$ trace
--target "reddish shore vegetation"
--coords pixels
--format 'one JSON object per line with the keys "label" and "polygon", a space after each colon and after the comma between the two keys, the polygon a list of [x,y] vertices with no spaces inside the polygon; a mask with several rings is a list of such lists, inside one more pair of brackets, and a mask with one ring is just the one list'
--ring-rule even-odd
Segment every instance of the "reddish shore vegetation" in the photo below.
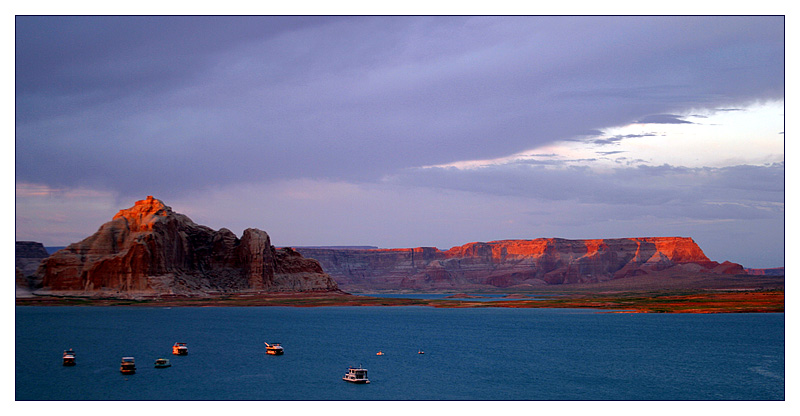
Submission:
{"label": "reddish shore vegetation", "polygon": [[744,312],[784,312],[784,292],[772,291],[770,292],[731,292],[719,293],[707,292],[681,295],[656,293],[650,294],[641,294],[631,293],[612,295],[589,295],[569,296],[539,301],[512,301],[502,302],[504,307],[529,307],[590,308],[645,313],[721,313]]}
{"label": "reddish shore vegetation", "polygon": [[538,294],[531,293],[506,296],[503,301],[460,300],[446,299],[429,300],[419,299],[384,298],[360,296],[343,293],[241,294],[213,298],[207,297],[163,297],[135,300],[126,299],[41,296],[17,299],[17,305],[37,305],[154,306],[160,307],[201,306],[287,306],[306,307],[329,306],[406,306],[410,305],[453,308],[474,307],[547,308],[588,308],[613,311],[622,311],[642,313],[699,313],[784,312],[784,291],[704,291],[680,294],[672,292],[637,293],[633,292],[594,294],[567,293],[563,294],[550,294],[545,298],[534,298]]}

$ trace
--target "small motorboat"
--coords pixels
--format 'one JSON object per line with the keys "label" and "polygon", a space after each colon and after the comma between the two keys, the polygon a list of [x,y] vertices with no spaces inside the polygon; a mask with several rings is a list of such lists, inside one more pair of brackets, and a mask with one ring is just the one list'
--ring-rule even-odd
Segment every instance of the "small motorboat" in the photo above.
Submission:
{"label": "small motorboat", "polygon": [[418,352],[418,354],[425,354],[425,352],[420,349]]}
{"label": "small motorboat", "polygon": [[367,369],[360,367],[348,367],[348,372],[344,375],[343,380],[349,382],[360,384],[369,384],[370,382],[367,377]]}
{"label": "small motorboat", "polygon": [[173,354],[176,355],[187,355],[188,353],[188,348],[185,343],[176,342],[173,346]]}
{"label": "small motorboat", "polygon": [[154,367],[157,368],[167,368],[171,366],[171,365],[168,359],[160,358],[155,361]]}
{"label": "small motorboat", "polygon": [[379,356],[381,356],[385,354],[381,351],[379,351],[375,354]]}
{"label": "small motorboat", "polygon": [[135,364],[134,357],[122,357],[120,368],[120,372],[123,374],[134,374],[136,370]]}
{"label": "small motorboat", "polygon": [[282,346],[278,343],[268,344],[270,343],[265,342],[266,348],[266,354],[273,355],[282,355],[284,354],[284,350]]}
{"label": "small motorboat", "polygon": [[75,353],[73,349],[69,349],[64,351],[62,356],[63,362],[63,366],[74,366],[76,365],[75,358]]}

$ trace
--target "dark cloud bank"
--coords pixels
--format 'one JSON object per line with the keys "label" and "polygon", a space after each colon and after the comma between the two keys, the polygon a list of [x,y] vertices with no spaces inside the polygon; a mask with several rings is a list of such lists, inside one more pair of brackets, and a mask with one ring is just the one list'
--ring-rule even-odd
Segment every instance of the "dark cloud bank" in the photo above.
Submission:
{"label": "dark cloud bank", "polygon": [[63,186],[93,186],[137,196],[143,192],[177,193],[237,182],[303,177],[367,181],[410,167],[501,156],[610,126],[633,122],[683,122],[669,115],[683,108],[732,106],[749,101],[783,97],[783,19],[779,17],[144,17],[22,17],[16,17],[16,136],[17,180]]}

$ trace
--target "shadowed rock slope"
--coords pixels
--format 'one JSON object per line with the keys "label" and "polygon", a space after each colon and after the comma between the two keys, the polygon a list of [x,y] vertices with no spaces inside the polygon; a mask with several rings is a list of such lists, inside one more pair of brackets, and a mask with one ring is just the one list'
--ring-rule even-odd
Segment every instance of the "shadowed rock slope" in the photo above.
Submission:
{"label": "shadowed rock slope", "polygon": [[637,238],[578,240],[557,239],[509,240],[471,243],[444,251],[431,247],[401,249],[347,250],[304,248],[297,249],[302,255],[317,259],[325,271],[335,278],[343,290],[358,291],[407,289],[412,290],[474,290],[500,288],[518,288],[577,283],[593,283],[645,275],[653,276],[700,275],[717,274],[721,275],[744,274],[742,266],[729,262],[719,263],[709,260],[700,248],[691,238],[677,237],[655,237],[651,238]]}
{"label": "shadowed rock slope", "polygon": [[110,222],[104,223],[96,233],[80,242],[72,244],[48,257],[35,273],[41,280],[42,289],[36,293],[67,292],[79,292],[85,294],[131,297],[142,295],[187,294],[211,294],[245,292],[285,292],[338,291],[337,283],[324,272],[317,261],[305,258],[290,248],[274,249],[266,232],[251,228],[244,231],[241,238],[237,238],[230,230],[223,228],[218,231],[195,223],[186,216],[175,212],[158,199],[148,196],[146,200],[137,201],[133,207],[119,211]]}
{"label": "shadowed rock slope", "polygon": [[27,241],[15,241],[15,268],[24,276],[29,276],[34,274],[42,260],[48,257],[48,253],[44,246],[39,242]]}
{"label": "shadowed rock slope", "polygon": [[37,279],[33,276],[43,260],[48,257],[48,253],[44,246],[39,242],[27,241],[16,241],[15,248],[15,281],[16,295],[19,296],[24,294],[27,295],[36,285]]}

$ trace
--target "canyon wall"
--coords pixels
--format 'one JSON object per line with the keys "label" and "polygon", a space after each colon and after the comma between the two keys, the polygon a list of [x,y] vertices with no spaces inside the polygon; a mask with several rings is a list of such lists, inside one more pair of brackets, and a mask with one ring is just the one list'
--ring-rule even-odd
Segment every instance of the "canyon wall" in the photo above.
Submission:
{"label": "canyon wall", "polygon": [[160,200],[148,196],[146,200],[137,201],[133,207],[119,211],[112,220],[102,225],[96,233],[53,254],[40,264],[35,276],[41,280],[40,293],[63,292],[129,297],[144,295],[186,294],[190,295],[244,292],[293,292],[338,290],[336,282],[324,272],[317,261],[306,258],[290,248],[277,249],[270,244],[270,238],[266,232],[251,228],[244,231],[241,238],[237,238],[230,230],[223,228],[218,231],[196,224],[184,215],[174,212]]}
{"label": "canyon wall", "polygon": [[727,262],[721,264],[708,259],[700,248],[691,238],[677,237],[578,240],[557,239],[509,240],[470,243],[443,251],[430,247],[399,249],[348,249],[296,248],[305,257],[315,258],[345,291],[363,292],[373,290],[474,290],[498,288],[528,288],[545,285],[589,283],[648,275],[745,274],[741,265]]}

